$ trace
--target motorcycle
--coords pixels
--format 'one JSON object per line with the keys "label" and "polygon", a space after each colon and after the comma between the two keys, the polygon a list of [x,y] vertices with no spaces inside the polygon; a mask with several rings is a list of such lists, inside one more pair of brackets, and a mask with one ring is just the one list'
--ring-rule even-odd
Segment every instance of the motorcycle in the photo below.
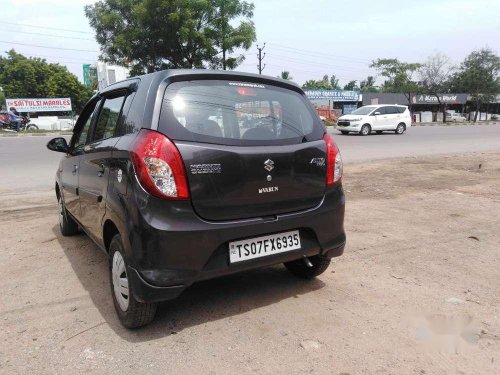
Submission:
{"label": "motorcycle", "polygon": [[[0,111],[0,123],[1,129],[5,130],[16,131],[16,124],[10,121],[10,119],[8,113],[4,111]],[[34,130],[38,130],[38,126],[35,124],[30,124],[31,120],[28,116],[22,116],[21,114],[21,122],[19,127],[19,131]]]}

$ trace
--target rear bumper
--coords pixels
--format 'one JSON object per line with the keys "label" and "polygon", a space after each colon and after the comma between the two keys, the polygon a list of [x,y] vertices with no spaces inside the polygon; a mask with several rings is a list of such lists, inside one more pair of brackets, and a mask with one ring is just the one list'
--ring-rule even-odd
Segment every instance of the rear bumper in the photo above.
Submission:
{"label": "rear bumper", "polygon": [[[142,274],[133,267],[128,267],[128,274],[129,281],[133,289],[137,300],[141,302],[159,302],[174,299],[180,295],[191,284],[184,284],[168,286],[161,286],[153,285],[154,279],[151,281],[147,280]],[[260,258],[249,263],[243,263],[229,269],[220,270],[212,272],[208,271],[203,273],[203,278],[198,280],[208,279],[231,274],[282,263],[294,260],[303,256],[310,256],[319,254],[315,249],[310,251],[300,251],[298,255],[296,252],[285,253],[275,256]],[[327,251],[323,254],[330,258],[341,256],[344,252],[345,242],[340,246]],[[159,279],[166,278],[171,278],[169,270],[157,270],[154,275]],[[180,276],[177,271],[176,276]],[[154,276],[149,273],[149,277]]]}
{"label": "rear bumper", "polygon": [[[321,204],[314,208],[302,212],[280,215],[270,218],[260,218],[249,220],[225,222],[207,222],[198,217],[194,212],[189,202],[180,202],[164,201],[151,197],[138,213],[138,225],[134,226],[129,235],[131,248],[128,262],[130,266],[129,278],[137,298],[144,302],[154,302],[176,298],[186,288],[195,282],[248,270],[277,264],[319,254],[331,257],[342,256],[346,240],[343,226],[345,199],[341,184],[329,190]],[[230,264],[229,259],[229,242],[242,239],[297,229],[300,233],[302,249]]]}

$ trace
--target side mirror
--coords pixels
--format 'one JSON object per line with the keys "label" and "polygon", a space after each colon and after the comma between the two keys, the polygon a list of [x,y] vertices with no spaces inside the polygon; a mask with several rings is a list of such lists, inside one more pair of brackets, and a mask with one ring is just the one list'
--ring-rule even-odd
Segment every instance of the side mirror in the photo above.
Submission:
{"label": "side mirror", "polygon": [[49,150],[59,152],[68,153],[69,151],[69,147],[65,138],[61,137],[57,137],[50,140],[46,145]]}
{"label": "side mirror", "polygon": [[378,111],[377,111],[372,114],[374,115],[378,115],[382,114]]}

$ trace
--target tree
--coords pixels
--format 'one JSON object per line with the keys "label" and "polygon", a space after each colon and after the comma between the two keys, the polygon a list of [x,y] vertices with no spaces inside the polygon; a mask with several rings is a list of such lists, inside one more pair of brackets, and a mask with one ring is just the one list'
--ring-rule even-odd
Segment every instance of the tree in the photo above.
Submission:
{"label": "tree", "polygon": [[334,89],[340,89],[339,83],[339,79],[335,76],[337,75],[332,74],[330,78],[330,84],[333,90]]}
{"label": "tree", "polygon": [[438,53],[430,57],[421,67],[419,71],[420,78],[423,83],[423,88],[431,95],[435,96],[438,102],[439,107],[443,113],[443,122],[446,122],[446,118],[445,114],[446,110],[446,103],[442,103],[439,94],[447,92],[449,89],[449,81],[452,70],[450,59],[445,55]]}
{"label": "tree", "polygon": [[375,93],[379,91],[377,87],[375,87],[375,78],[372,76],[368,76],[366,80],[364,80],[360,81],[360,90],[363,92],[371,92]]}
{"label": "tree", "polygon": [[349,83],[344,86],[344,90],[350,90],[350,91],[359,89],[356,84],[357,81],[355,80],[350,80]]}
{"label": "tree", "polygon": [[476,122],[478,117],[478,113],[482,103],[488,103],[494,98],[496,94],[500,93],[500,80],[499,76],[500,70],[500,57],[490,49],[485,48],[471,53],[466,58],[461,64],[458,71],[454,74],[451,80],[451,88],[456,91],[459,91],[470,94],[475,104],[476,112],[474,120]]}
{"label": "tree", "polygon": [[289,71],[284,71],[286,70],[282,71],[280,75],[277,77],[285,80],[293,80],[293,77],[291,77]]}
{"label": "tree", "polygon": [[32,98],[55,97],[70,97],[72,100],[73,108],[78,112],[81,110],[92,94],[91,90],[78,81],[77,77],[68,71],[66,67],[56,64],[47,63],[44,59],[36,58],[28,58],[12,50],[10,50],[5,57],[0,56],[0,85],[8,98]]}
{"label": "tree", "polygon": [[309,80],[304,83],[302,87],[304,89],[327,90],[332,89],[332,88],[329,82],[323,79],[321,80]]}
{"label": "tree", "polygon": [[[227,54],[232,54],[236,48],[248,50],[256,39],[255,27],[251,19],[253,16],[254,5],[245,1],[235,0],[211,0],[212,7],[207,6],[210,16],[214,21],[207,24],[207,36],[214,41],[214,47],[216,47],[215,55],[210,62],[211,68],[234,69],[245,59],[243,53],[236,57],[227,57]],[[236,19],[242,20],[236,28],[229,22]]]}
{"label": "tree", "polygon": [[245,1],[234,0],[102,0],[85,7],[85,13],[96,33],[96,40],[101,46],[103,60],[125,66],[130,66],[132,75],[169,68],[203,68],[207,67],[227,69],[235,69],[244,59],[244,55],[230,56],[237,49],[248,50],[256,37],[254,24],[252,20],[254,5]]}
{"label": "tree", "polygon": [[419,90],[418,85],[413,79],[413,75],[422,65],[418,63],[411,63],[401,62],[397,59],[391,58],[386,58],[384,59],[378,59],[372,62],[370,66],[371,68],[375,68],[381,75],[387,78],[387,79],[384,83],[382,88],[384,92],[390,92],[403,93],[407,100],[411,113],[411,95]]}
{"label": "tree", "polygon": [[336,89],[340,89],[339,85],[338,84],[338,80],[334,74],[330,78],[326,73],[321,80],[310,80],[306,81],[301,88],[308,89],[327,90]]}

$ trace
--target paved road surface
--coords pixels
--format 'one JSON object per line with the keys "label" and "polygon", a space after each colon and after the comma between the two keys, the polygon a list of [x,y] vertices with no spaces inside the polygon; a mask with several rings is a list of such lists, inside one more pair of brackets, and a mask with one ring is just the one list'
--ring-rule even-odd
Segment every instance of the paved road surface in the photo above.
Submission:
{"label": "paved road surface", "polygon": [[474,126],[435,126],[413,127],[405,134],[401,136],[391,133],[375,134],[365,137],[360,136],[356,134],[342,135],[336,129],[329,129],[329,133],[334,134],[334,139],[341,151],[344,161],[348,163],[387,158],[417,156],[442,154],[475,152],[493,150],[500,150],[500,125],[478,125]]}
{"label": "paved road surface", "polygon": [[[348,163],[387,158],[440,154],[500,150],[500,125],[485,125],[483,126],[453,126],[415,127],[410,129],[406,134],[399,136],[389,133],[364,137],[356,135],[342,135],[334,129],[329,129],[340,148],[345,162]],[[44,146],[51,137],[0,137],[0,193],[22,191],[32,191],[47,190],[53,187],[55,171],[62,154],[48,151]]]}

